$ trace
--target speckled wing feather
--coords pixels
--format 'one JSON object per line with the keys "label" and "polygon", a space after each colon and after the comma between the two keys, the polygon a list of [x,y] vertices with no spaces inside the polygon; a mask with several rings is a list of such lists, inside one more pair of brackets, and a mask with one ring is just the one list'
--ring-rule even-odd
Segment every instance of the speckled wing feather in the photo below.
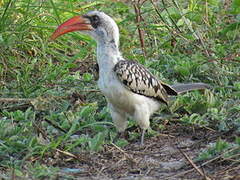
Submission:
{"label": "speckled wing feather", "polygon": [[133,61],[121,60],[114,66],[114,71],[119,79],[125,86],[128,89],[135,93],[139,94],[155,99],[164,103],[167,104],[168,96],[169,95],[177,95],[178,93],[172,88],[169,85],[165,84],[156,78],[143,66]]}

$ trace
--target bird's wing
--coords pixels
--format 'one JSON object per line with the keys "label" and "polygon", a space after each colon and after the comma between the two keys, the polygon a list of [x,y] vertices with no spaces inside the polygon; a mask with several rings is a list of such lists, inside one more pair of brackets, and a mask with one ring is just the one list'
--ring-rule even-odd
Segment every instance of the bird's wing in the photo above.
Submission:
{"label": "bird's wing", "polygon": [[121,60],[115,65],[114,69],[114,73],[115,72],[118,78],[125,86],[128,89],[135,93],[149,97],[155,99],[164,103],[167,104],[168,96],[169,95],[177,95],[178,93],[172,88],[168,85],[162,82],[156,78],[143,66],[133,61]]}

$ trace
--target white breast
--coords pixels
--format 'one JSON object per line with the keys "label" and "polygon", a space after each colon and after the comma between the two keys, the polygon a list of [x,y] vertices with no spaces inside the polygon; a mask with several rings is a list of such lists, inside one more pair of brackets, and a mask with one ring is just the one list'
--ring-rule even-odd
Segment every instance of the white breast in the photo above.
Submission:
{"label": "white breast", "polygon": [[98,82],[98,85],[100,89],[106,98],[109,103],[114,107],[124,112],[125,112],[131,116],[133,116],[136,107],[139,106],[147,108],[150,113],[151,114],[158,109],[159,109],[160,103],[150,98],[132,92],[124,87],[124,85],[120,82],[116,76],[113,71],[103,75],[105,76],[100,76],[100,78]]}
{"label": "white breast", "polygon": [[148,111],[149,114],[151,114],[158,109],[159,109],[160,104],[159,102],[145,96],[134,93],[131,91],[125,88],[123,84],[121,83],[113,70],[114,67],[118,60],[122,58],[118,49],[112,49],[112,47],[106,46],[102,44],[98,44],[97,55],[97,59],[99,67],[99,76],[98,85],[102,93],[103,93],[107,100],[114,108],[126,113],[132,116],[137,108],[139,109],[139,107],[144,108]]}

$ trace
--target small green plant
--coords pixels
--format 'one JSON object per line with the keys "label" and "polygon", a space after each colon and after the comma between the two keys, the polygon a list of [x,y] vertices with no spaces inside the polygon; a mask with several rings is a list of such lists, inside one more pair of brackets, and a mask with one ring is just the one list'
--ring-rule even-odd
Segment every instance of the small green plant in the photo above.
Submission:
{"label": "small green plant", "polygon": [[223,159],[228,159],[232,160],[237,159],[235,160],[239,161],[240,151],[239,137],[236,138],[236,143],[230,143],[220,139],[216,142],[208,145],[208,147],[201,152],[196,160],[200,160],[198,161],[212,159],[219,156]]}

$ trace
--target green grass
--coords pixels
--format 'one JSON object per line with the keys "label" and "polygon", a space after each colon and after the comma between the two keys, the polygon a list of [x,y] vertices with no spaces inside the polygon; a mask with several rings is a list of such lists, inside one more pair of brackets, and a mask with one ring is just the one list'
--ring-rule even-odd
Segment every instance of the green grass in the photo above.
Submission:
{"label": "green grass", "polygon": [[[121,36],[121,47],[124,57],[131,59],[136,59],[162,80],[168,83],[185,82],[204,82],[209,84],[214,88],[204,93],[195,92],[181,96],[172,103],[170,110],[174,113],[184,110],[184,114],[180,114],[180,123],[210,128],[216,131],[228,131],[234,129],[239,133],[240,129],[240,45],[239,41],[240,37],[239,1],[234,0],[232,4],[224,5],[221,1],[213,0],[207,3],[200,1],[172,1],[168,3],[163,1],[156,6],[148,0],[141,9],[144,22],[140,22],[141,29],[145,31],[145,43],[146,57],[144,57],[139,40],[133,7],[122,2],[106,1],[74,1],[52,0],[48,1],[12,0],[2,0],[0,4],[0,151],[0,173],[3,178],[12,177],[13,172],[19,177],[30,177],[37,178],[52,177],[59,167],[45,165],[41,160],[52,156],[58,149],[71,153],[86,151],[101,151],[104,144],[110,143],[116,134],[103,97],[97,90],[96,82],[91,69],[81,68],[81,71],[72,71],[80,65],[76,62],[95,62],[95,42],[91,39],[78,33],[71,33],[63,36],[53,43],[49,39],[50,35],[60,23],[78,13],[82,14],[90,10],[99,9],[113,16],[120,28]],[[118,145],[125,145],[129,142],[119,139]],[[213,155],[215,145],[211,147],[208,157]],[[132,131],[131,138],[137,140],[136,133]],[[131,121],[129,127],[136,125]],[[168,111],[165,106],[162,110]],[[12,102],[8,98],[13,98]]]}

